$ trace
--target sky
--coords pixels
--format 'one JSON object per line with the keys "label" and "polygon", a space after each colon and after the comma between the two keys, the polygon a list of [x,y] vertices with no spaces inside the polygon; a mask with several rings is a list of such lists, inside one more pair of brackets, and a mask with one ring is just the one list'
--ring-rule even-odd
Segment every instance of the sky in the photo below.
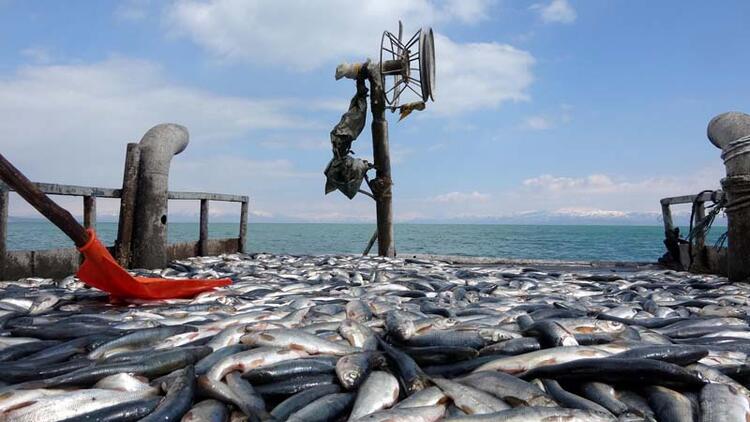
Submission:
{"label": "sky", "polygon": [[[658,225],[659,199],[717,188],[724,171],[719,151],[706,139],[707,122],[722,111],[750,111],[749,57],[747,53],[749,1],[544,0],[536,1],[487,0],[301,1],[208,0],[42,1],[0,0],[0,152],[35,181],[110,187],[121,186],[126,143],[138,141],[149,128],[166,121],[188,127],[191,144],[171,162],[170,189],[250,195],[251,221],[374,222],[374,201],[360,194],[351,201],[337,192],[325,196],[323,171],[331,157],[329,135],[355,91],[354,81],[333,79],[337,63],[377,59],[382,31],[396,32],[401,19],[407,35],[426,25],[435,30],[436,70],[435,102],[398,123],[398,114],[389,114],[395,217],[398,222],[442,221],[451,222],[491,221],[535,212],[580,217],[644,214]],[[353,145],[356,156],[373,161],[369,125]],[[240,210],[236,204],[211,203],[212,218],[233,220]],[[171,201],[170,214],[190,218],[198,214],[198,203]],[[17,197],[11,198],[10,215],[31,216],[35,212]],[[117,215],[117,200],[99,200],[100,220]],[[79,215],[80,198],[54,198]]]}

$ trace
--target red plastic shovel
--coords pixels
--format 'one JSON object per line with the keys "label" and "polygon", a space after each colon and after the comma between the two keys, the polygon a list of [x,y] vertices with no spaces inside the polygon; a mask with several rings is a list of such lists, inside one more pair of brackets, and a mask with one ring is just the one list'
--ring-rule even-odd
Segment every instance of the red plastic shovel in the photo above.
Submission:
{"label": "red plastic shovel", "polygon": [[144,299],[153,300],[175,298],[188,298],[216,287],[232,284],[230,279],[215,279],[209,280],[187,279],[178,280],[132,276],[116,262],[104,245],[98,240],[93,229],[87,230],[76,221],[71,214],[50,199],[16,168],[0,154],[0,177],[22,197],[73,240],[77,248],[84,256],[84,261],[76,274],[78,278],[87,284],[109,293],[113,299]]}

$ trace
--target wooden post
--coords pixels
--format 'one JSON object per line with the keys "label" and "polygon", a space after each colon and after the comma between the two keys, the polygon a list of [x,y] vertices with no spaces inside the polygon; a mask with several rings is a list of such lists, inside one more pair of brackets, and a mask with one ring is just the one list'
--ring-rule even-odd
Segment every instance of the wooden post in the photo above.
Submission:
{"label": "wooden post", "polygon": [[6,244],[7,238],[7,230],[8,208],[9,194],[7,188],[0,182],[0,280],[4,280],[5,276],[5,267],[7,248]]}
{"label": "wooden post", "polygon": [[96,197],[88,195],[89,196],[83,196],[83,209],[84,227],[88,229],[89,228],[96,229]]}
{"label": "wooden post", "polygon": [[140,146],[136,143],[129,143],[127,146],[124,169],[123,181],[120,198],[120,207],[117,237],[115,244],[116,258],[121,266],[127,268],[130,266],[131,244],[133,234],[134,220],[134,212],[137,193],[138,172],[140,157]]}
{"label": "wooden post", "polygon": [[199,246],[199,255],[204,256],[208,255],[208,224],[209,202],[207,199],[202,199],[200,203]]}
{"label": "wooden post", "polygon": [[247,253],[247,248],[246,244],[247,240],[247,233],[248,215],[249,201],[247,199],[241,202],[240,225],[239,231],[238,248],[238,253]]}
{"label": "wooden post", "polygon": [[377,64],[369,64],[368,69],[368,76],[371,92],[371,109],[373,120],[371,127],[372,133],[374,164],[376,171],[376,179],[371,182],[370,186],[376,200],[378,251],[378,256],[395,257],[395,251],[393,236],[392,187],[388,132],[388,123],[385,116],[385,93],[383,89],[381,76]]}

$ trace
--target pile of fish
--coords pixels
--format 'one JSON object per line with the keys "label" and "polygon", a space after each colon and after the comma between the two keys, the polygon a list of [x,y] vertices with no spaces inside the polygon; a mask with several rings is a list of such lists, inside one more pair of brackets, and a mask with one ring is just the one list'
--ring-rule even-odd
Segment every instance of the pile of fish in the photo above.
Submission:
{"label": "pile of fish", "polygon": [[447,262],[348,256],[291,256],[234,254],[177,261],[161,271],[134,270],[139,275],[179,278],[230,277],[234,284],[186,300],[110,303],[106,295],[70,277],[62,280],[28,279],[0,283],[0,421],[415,421],[750,421],[750,365],[749,284],[728,283],[725,278],[660,270],[622,271],[558,270],[486,265],[452,265]]}

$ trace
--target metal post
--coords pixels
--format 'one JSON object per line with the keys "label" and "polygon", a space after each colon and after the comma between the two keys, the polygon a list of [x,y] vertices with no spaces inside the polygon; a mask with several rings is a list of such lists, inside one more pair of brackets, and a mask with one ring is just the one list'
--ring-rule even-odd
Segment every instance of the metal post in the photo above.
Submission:
{"label": "metal post", "polygon": [[388,123],[385,117],[385,95],[378,66],[374,64],[368,64],[368,76],[371,92],[371,109],[373,120],[371,127],[372,133],[374,164],[376,171],[376,178],[371,181],[370,185],[376,200],[378,251],[378,256],[395,257],[395,251],[393,236],[392,187],[388,132]]}
{"label": "metal post", "polygon": [[248,216],[249,200],[245,199],[247,200],[242,201],[241,204],[240,223],[238,245],[238,252],[243,253],[247,253],[247,248],[246,244],[247,240],[247,230]]}
{"label": "metal post", "polygon": [[4,280],[5,276],[5,268],[7,248],[6,244],[7,234],[8,207],[9,197],[8,189],[0,182],[0,280]]}
{"label": "metal post", "polygon": [[209,203],[208,199],[202,199],[200,202],[199,245],[199,256],[208,256],[208,225]]}
{"label": "metal post", "polygon": [[96,197],[88,195],[83,197],[83,211],[84,227],[88,229],[89,228],[96,229]]}
{"label": "metal post", "polygon": [[140,156],[140,146],[136,143],[128,143],[126,153],[122,187],[120,197],[120,209],[118,225],[117,239],[115,243],[116,258],[121,265],[126,268],[130,267],[131,247],[131,243],[133,234],[134,220],[134,212],[137,193],[138,172]]}
{"label": "metal post", "polygon": [[722,158],[725,164],[727,177],[722,179],[721,183],[727,199],[726,213],[728,220],[728,250],[727,255],[729,280],[735,282],[747,281],[750,276],[750,115],[738,112],[722,113],[713,118],[708,125],[708,138],[717,147],[722,149]]}

